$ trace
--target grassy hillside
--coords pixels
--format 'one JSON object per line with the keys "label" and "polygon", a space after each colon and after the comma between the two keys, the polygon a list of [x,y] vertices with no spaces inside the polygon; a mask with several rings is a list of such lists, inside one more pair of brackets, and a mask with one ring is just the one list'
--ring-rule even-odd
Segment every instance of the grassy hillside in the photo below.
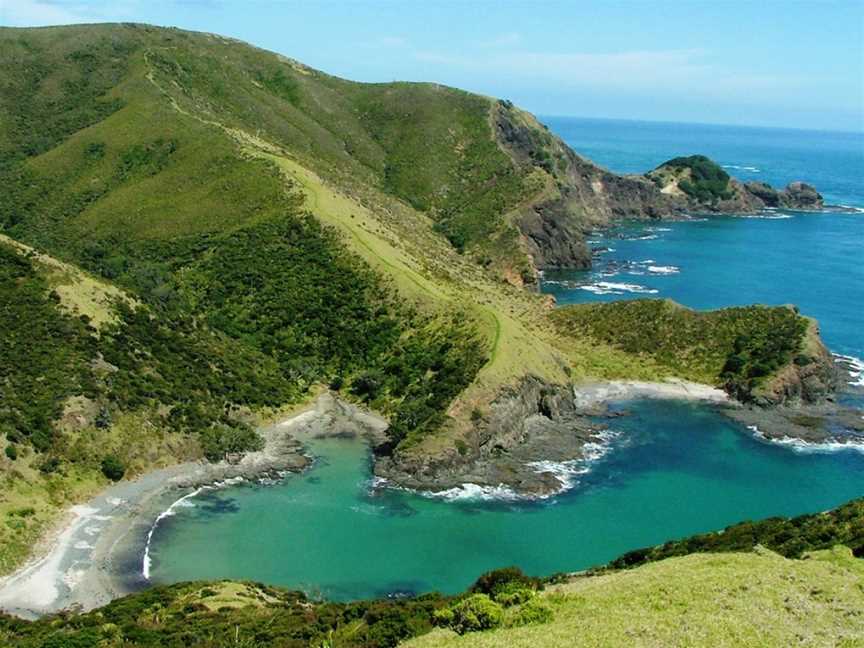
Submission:
{"label": "grassy hillside", "polygon": [[[124,598],[87,614],[64,614],[30,623],[0,614],[0,640],[13,647],[121,645],[202,647],[221,646],[332,647],[450,646],[697,645],[786,646],[792,644],[857,646],[864,637],[864,621],[858,611],[864,604],[864,565],[842,546],[862,525],[864,502],[856,500],[830,513],[736,525],[753,533],[716,534],[710,545],[700,536],[675,542],[676,552],[664,552],[672,543],[657,548],[656,561],[624,571],[599,572],[560,578],[547,587],[511,568],[485,574],[463,595],[448,597],[432,594],[415,598],[340,604],[309,601],[301,594],[258,584],[229,582],[189,583],[154,588]],[[763,542],[785,555],[756,545]]]}
{"label": "grassy hillside", "polygon": [[759,646],[781,648],[792,645],[853,647],[863,645],[864,625],[857,611],[864,603],[864,594],[857,585],[864,576],[864,567],[845,550],[812,553],[809,560],[791,561],[770,553],[701,555],[670,559],[631,571],[577,580],[552,588],[538,597],[552,619],[545,623],[459,635],[449,630],[438,630],[402,644],[406,648],[566,647],[585,646]]}
{"label": "grassy hillside", "polygon": [[782,367],[799,356],[809,362],[809,356],[804,356],[808,320],[789,307],[748,306],[728,308],[705,312],[693,311],[668,300],[634,300],[609,303],[572,306],[558,309],[550,316],[563,334],[578,337],[588,336],[600,343],[612,345],[630,354],[636,354],[660,365],[671,375],[722,387],[743,400],[748,400],[755,390]]}

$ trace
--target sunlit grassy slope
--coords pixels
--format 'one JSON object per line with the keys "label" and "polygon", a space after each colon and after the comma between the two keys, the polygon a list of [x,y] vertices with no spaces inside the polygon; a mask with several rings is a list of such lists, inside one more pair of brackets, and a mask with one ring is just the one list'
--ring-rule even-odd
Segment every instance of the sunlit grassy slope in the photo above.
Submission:
{"label": "sunlit grassy slope", "polygon": [[864,564],[843,547],[813,553],[807,560],[789,560],[765,550],[747,554],[701,554],[666,560],[628,571],[584,578],[551,588],[539,596],[552,608],[553,620],[544,624],[459,635],[447,630],[437,630],[403,644],[405,648],[538,648],[567,648],[581,646],[752,646],[784,648],[790,646],[864,646]]}

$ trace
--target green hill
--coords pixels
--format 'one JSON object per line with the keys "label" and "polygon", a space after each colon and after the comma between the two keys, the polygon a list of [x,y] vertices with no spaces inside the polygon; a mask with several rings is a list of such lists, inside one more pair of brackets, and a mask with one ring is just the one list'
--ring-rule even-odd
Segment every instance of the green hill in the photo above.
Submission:
{"label": "green hill", "polygon": [[[256,427],[327,386],[389,417],[389,441],[378,450],[406,465],[471,449],[477,425],[496,398],[531,379],[560,388],[586,378],[663,378],[681,367],[590,332],[562,330],[547,316],[551,303],[522,287],[535,280],[537,268],[591,264],[583,231],[621,217],[657,218],[682,209],[648,179],[616,176],[581,158],[528,114],[509,103],[429,83],[361,84],[333,77],[271,52],[220,36],[140,25],[120,24],[28,29],[0,28],[0,336],[0,470],[5,486],[0,496],[0,572],[19,564],[43,530],[70,502],[79,501],[121,473],[130,476],[157,465],[257,446]],[[774,359],[769,371],[786,366],[797,337]]]}

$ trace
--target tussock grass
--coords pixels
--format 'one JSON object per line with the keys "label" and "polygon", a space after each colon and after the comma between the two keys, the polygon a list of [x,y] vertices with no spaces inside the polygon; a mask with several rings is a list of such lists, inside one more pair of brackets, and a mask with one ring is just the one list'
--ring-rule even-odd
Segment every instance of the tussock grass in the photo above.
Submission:
{"label": "tussock grass", "polygon": [[764,551],[748,554],[708,554],[669,559],[626,572],[580,579],[549,589],[540,596],[552,607],[553,618],[549,623],[458,636],[450,631],[438,630],[402,644],[406,648],[488,648],[504,646],[515,648],[568,648],[580,646],[758,646],[784,648],[791,645],[820,646],[860,646],[864,640],[864,590],[859,586],[864,578],[864,567],[845,547],[812,553],[810,559],[795,561]]}

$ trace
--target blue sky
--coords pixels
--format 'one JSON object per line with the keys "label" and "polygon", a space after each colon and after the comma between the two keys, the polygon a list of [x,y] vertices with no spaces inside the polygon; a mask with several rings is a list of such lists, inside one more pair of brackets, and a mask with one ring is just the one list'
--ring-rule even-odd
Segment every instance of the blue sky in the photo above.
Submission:
{"label": "blue sky", "polygon": [[110,21],[145,22],[229,35],[286,55],[333,74],[362,81],[419,80],[434,81],[508,99],[538,114],[757,125],[864,131],[864,1],[683,0],[563,2],[511,1],[296,2],[289,0],[0,0],[0,24],[18,26]]}

